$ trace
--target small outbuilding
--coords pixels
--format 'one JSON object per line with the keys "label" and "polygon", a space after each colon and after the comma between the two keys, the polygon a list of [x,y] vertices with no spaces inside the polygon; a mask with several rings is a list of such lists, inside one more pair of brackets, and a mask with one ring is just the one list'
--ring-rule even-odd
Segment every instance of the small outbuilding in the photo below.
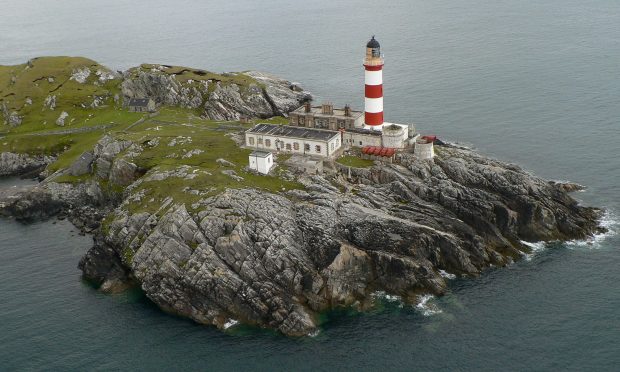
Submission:
{"label": "small outbuilding", "polygon": [[130,112],[156,112],[156,104],[154,100],[149,98],[130,98],[127,107]]}
{"label": "small outbuilding", "polygon": [[432,159],[434,156],[434,143],[437,137],[433,136],[423,136],[416,141],[414,149],[414,155],[421,159]]}
{"label": "small outbuilding", "polygon": [[257,150],[252,152],[249,156],[249,168],[263,174],[268,174],[274,164],[273,159],[273,154],[270,152]]}

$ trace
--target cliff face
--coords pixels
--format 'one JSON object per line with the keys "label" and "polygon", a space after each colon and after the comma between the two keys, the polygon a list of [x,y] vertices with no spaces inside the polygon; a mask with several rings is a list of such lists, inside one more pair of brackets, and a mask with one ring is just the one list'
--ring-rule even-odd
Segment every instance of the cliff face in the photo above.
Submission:
{"label": "cliff face", "polygon": [[125,98],[135,98],[152,97],[158,104],[196,109],[201,109],[204,117],[214,120],[238,120],[242,117],[251,118],[255,117],[266,118],[286,114],[311,98],[310,94],[288,81],[264,73],[254,72],[215,74],[201,70],[159,65],[143,65],[125,72],[122,86],[122,93]]}
{"label": "cliff face", "polygon": [[[424,162],[404,154],[401,165],[385,165],[352,170],[351,179],[344,177],[348,170],[325,177],[304,178],[306,189],[274,194],[253,189],[229,189],[218,195],[204,198],[190,206],[167,199],[156,212],[131,212],[124,203],[107,220],[107,226],[80,265],[86,276],[110,288],[131,278],[139,283],[148,296],[164,310],[192,318],[197,322],[222,326],[230,319],[277,329],[287,335],[304,335],[317,328],[317,312],[340,306],[369,307],[372,293],[379,290],[402,297],[405,301],[414,302],[421,293],[443,294],[447,286],[441,271],[471,277],[491,265],[502,266],[520,257],[529,250],[520,240],[530,241],[584,238],[597,231],[598,210],[580,206],[560,186],[532,176],[515,166],[488,159],[466,150],[443,146],[434,160]],[[166,178],[171,176],[150,173],[150,177]],[[130,194],[127,199],[140,197]]]}
{"label": "cliff face", "polygon": [[48,164],[52,163],[55,159],[53,156],[37,155],[20,154],[9,152],[2,152],[0,155],[0,176],[22,175],[28,173],[38,171],[42,171]]}

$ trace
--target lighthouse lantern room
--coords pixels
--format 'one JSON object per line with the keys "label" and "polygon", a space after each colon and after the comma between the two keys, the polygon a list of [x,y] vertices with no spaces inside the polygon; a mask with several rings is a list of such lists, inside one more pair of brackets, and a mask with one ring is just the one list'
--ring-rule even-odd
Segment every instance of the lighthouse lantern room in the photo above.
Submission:
{"label": "lighthouse lantern room", "polygon": [[365,124],[373,128],[381,128],[384,122],[383,115],[383,108],[382,69],[384,64],[384,60],[380,50],[380,44],[373,36],[366,46],[366,55],[364,60],[365,74]]}

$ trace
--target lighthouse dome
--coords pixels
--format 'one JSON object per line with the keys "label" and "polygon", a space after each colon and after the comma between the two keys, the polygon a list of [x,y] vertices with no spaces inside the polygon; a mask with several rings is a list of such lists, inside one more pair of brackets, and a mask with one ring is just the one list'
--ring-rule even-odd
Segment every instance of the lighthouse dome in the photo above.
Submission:
{"label": "lighthouse dome", "polygon": [[372,36],[371,40],[367,43],[366,47],[369,48],[379,48],[380,46],[379,42],[376,40],[374,36]]}

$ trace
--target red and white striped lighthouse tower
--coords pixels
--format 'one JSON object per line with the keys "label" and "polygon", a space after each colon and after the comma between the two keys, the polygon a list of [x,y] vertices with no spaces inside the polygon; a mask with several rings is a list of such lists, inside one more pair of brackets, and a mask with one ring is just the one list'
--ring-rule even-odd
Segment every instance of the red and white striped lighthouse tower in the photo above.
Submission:
{"label": "red and white striped lighthouse tower", "polygon": [[366,46],[366,55],[364,60],[365,74],[365,124],[368,126],[381,128],[381,126],[384,122],[383,117],[383,105],[382,70],[384,63],[383,55],[381,55],[379,42],[373,36]]}

